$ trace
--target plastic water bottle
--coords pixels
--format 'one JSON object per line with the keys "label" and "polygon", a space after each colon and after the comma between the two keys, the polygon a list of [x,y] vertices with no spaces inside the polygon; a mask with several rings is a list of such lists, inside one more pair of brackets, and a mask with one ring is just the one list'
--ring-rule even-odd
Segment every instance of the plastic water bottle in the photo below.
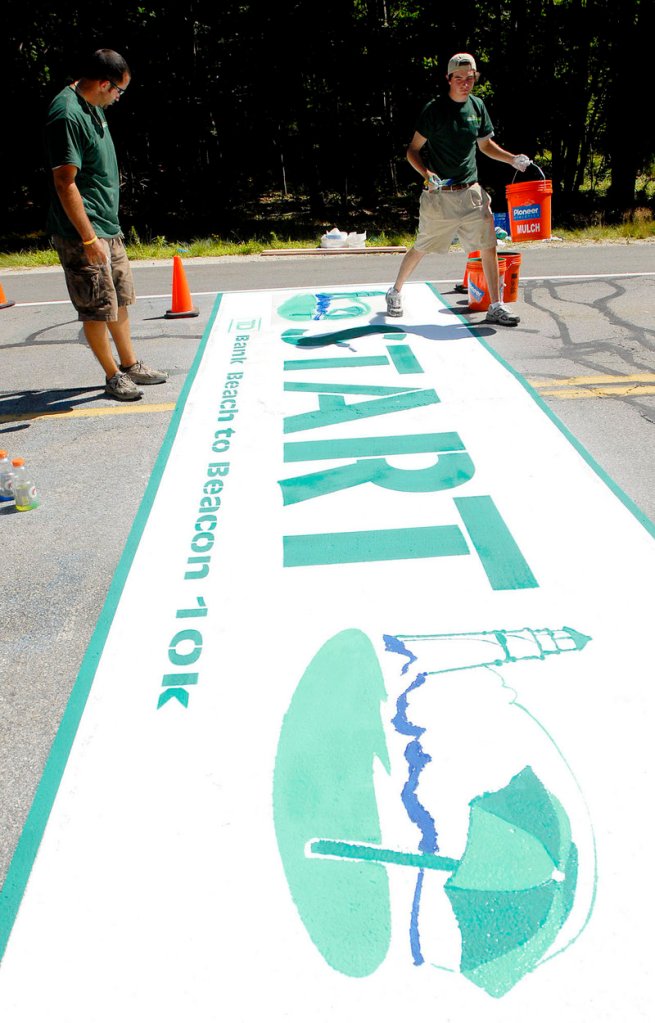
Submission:
{"label": "plastic water bottle", "polygon": [[6,450],[0,450],[0,502],[7,502],[13,500],[13,486],[14,470],[10,461]]}
{"label": "plastic water bottle", "polygon": [[36,487],[28,471],[22,458],[17,458],[12,460],[12,465],[14,469],[13,489],[16,511],[28,511],[37,508],[39,503]]}

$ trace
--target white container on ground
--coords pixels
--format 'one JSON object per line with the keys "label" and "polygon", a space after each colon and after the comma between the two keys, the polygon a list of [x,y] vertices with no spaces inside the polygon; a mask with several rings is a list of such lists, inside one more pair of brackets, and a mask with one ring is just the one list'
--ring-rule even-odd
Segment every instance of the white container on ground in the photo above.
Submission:
{"label": "white container on ground", "polygon": [[336,248],[345,247],[348,236],[346,232],[342,232],[335,227],[321,237],[320,244],[320,248]]}
{"label": "white container on ground", "polygon": [[13,486],[14,470],[6,450],[0,450],[0,503],[13,500]]}

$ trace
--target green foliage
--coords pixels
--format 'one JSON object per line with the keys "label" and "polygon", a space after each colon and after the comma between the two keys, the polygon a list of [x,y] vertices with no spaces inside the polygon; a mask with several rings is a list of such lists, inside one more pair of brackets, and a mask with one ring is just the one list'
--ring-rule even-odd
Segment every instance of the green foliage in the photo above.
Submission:
{"label": "green foliage", "polygon": [[[185,262],[194,258],[218,258],[226,256],[259,255],[265,250],[314,249],[319,245],[319,236],[301,240],[275,237],[250,239],[239,242],[213,236],[190,241],[168,242],[164,239],[160,245],[157,240],[127,245],[128,256],[134,261],[171,261],[174,255],[182,255]],[[597,215],[595,223],[577,227],[555,227],[553,233],[557,242],[582,244],[605,243],[655,242],[655,224],[651,211],[638,209],[621,225],[606,224],[602,215]],[[18,247],[0,251],[0,269],[37,269],[41,267],[60,266],[56,251],[48,247]],[[407,232],[381,232],[367,236],[367,246],[412,246],[415,236]],[[526,248],[539,243],[522,243]],[[459,246],[455,245],[454,249],[459,251]]]}
{"label": "green foliage", "polygon": [[[554,208],[563,215],[601,206],[606,217],[620,222],[626,208],[653,203],[652,190],[639,188],[638,177],[652,173],[655,144],[633,57],[653,35],[653,0],[623,0],[619,12],[613,0],[461,0],[455,5],[429,4],[422,0],[336,0],[325,10],[306,0],[282,7],[256,0],[191,0],[182,8],[159,1],[65,8],[40,0],[5,0],[0,53],[5,71],[3,131],[8,144],[21,137],[21,158],[0,163],[0,186],[9,230],[37,230],[44,225],[49,177],[41,150],[41,128],[49,100],[78,70],[80,53],[101,44],[124,53],[134,73],[130,91],[109,113],[122,171],[122,220],[144,236],[195,237],[265,234],[268,227],[297,241],[312,225],[296,219],[295,198],[308,195],[314,223],[336,210],[344,228],[360,208],[377,211],[414,187],[416,177],[404,158],[419,108],[445,84],[446,59],[459,49],[475,52],[482,75],[477,91],[487,101],[501,146],[536,157],[554,182]],[[479,173],[501,210],[510,173],[507,166],[482,158]],[[279,191],[290,201],[287,218],[268,225],[269,211],[259,197]],[[405,229],[416,195],[396,207],[399,229]]]}

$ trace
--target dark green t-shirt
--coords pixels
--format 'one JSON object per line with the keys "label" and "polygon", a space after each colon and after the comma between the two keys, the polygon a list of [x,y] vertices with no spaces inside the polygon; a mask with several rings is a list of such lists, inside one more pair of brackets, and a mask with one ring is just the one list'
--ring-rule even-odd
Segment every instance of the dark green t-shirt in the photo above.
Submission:
{"label": "dark green t-shirt", "polygon": [[455,102],[448,95],[429,101],[421,112],[416,125],[416,131],[428,140],[423,150],[423,159],[427,166],[442,179],[449,178],[455,183],[469,184],[477,181],[476,150],[477,140],[493,136],[493,126],[483,101],[470,94],[463,103]]}
{"label": "dark green t-shirt", "polygon": [[[122,234],[118,218],[119,200],[119,173],[115,151],[103,109],[90,104],[71,87],[67,86],[54,99],[49,109],[45,131],[45,138],[48,166],[52,168],[70,164],[79,168],[75,180],[81,194],[86,212],[98,237],[113,237]],[[52,198],[47,220],[48,232],[69,238],[79,238],[78,234],[64,211],[51,180]]]}

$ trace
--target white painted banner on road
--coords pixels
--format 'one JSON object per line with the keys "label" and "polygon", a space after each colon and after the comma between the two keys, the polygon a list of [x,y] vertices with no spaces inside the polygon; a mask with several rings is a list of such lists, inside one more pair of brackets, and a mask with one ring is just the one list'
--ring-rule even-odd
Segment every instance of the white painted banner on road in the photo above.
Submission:
{"label": "white painted banner on road", "polygon": [[557,424],[540,401],[425,284],[408,285],[402,322],[384,318],[384,286],[224,295],[215,311],[163,448],[2,893],[0,1018],[8,1023],[113,1023],[117,1020],[355,1022],[409,1016],[453,1023],[651,1019],[651,858],[647,817],[653,783],[650,582],[655,572],[654,532]]}

